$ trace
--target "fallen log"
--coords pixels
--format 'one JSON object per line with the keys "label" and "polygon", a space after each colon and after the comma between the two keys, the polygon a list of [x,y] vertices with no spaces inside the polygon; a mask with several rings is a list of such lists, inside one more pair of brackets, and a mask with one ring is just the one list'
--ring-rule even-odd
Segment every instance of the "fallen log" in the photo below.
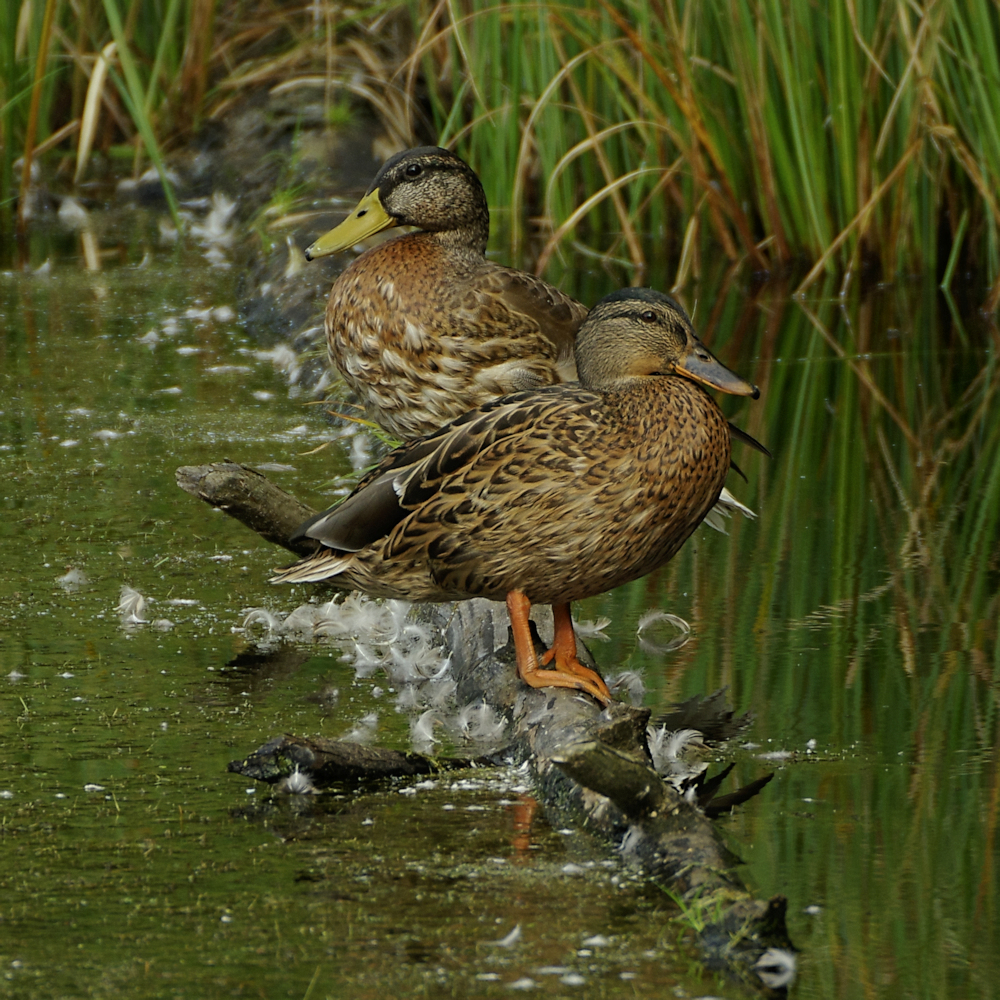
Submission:
{"label": "fallen log", "polygon": [[[578,824],[625,855],[677,900],[687,921],[696,928],[708,962],[726,968],[761,991],[783,988],[794,974],[794,956],[784,922],[786,900],[780,895],[766,901],[752,899],[735,870],[738,863],[709,819],[757,793],[772,778],[769,774],[728,795],[715,796],[720,778],[695,783],[683,793],[653,770],[646,734],[650,711],[615,703],[603,710],[590,698],[565,689],[530,689],[518,681],[506,607],[493,601],[474,600],[448,604],[415,605],[409,614],[439,631],[449,655],[459,703],[483,700],[513,724],[513,741],[497,754],[474,760],[444,759],[329,740],[307,740],[294,736],[277,737],[243,759],[229,764],[230,770],[293,791],[294,775],[307,774],[314,785],[423,774],[441,770],[513,760],[530,762],[538,800],[554,825]],[[177,470],[177,482],[183,489],[241,521],[263,537],[301,555],[302,549],[287,542],[291,532],[314,512],[251,468],[227,462]],[[552,637],[551,612],[540,607],[534,616],[539,649]],[[711,714],[725,716],[719,727],[733,726],[717,696],[703,702]],[[697,705],[684,703],[686,725],[697,727]],[[579,656],[594,663],[581,643]]]}
{"label": "fallen log", "polygon": [[272,483],[257,470],[227,460],[209,465],[179,467],[174,475],[180,488],[228,514],[267,540],[301,556],[314,550],[316,543],[308,539],[290,544],[289,539],[296,528],[312,515],[315,511]]}
{"label": "fallen log", "polygon": [[477,766],[493,766],[500,762],[492,757],[469,759],[453,758],[441,759],[415,752],[405,752],[322,738],[308,739],[286,734],[272,739],[242,760],[229,762],[228,770],[253,779],[273,784],[280,783],[295,773],[308,775],[310,783],[316,788],[342,783],[351,783],[395,777],[409,777]]}

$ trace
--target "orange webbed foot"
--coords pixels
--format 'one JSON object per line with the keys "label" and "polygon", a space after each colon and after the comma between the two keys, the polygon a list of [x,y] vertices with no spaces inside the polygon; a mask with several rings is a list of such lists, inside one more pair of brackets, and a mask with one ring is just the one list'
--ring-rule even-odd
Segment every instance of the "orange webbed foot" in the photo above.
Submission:
{"label": "orange webbed foot", "polygon": [[555,632],[552,648],[541,658],[544,666],[554,661],[554,669],[542,670],[535,652],[528,621],[531,602],[521,591],[512,591],[507,596],[516,653],[518,675],[531,687],[565,687],[590,693],[603,707],[612,701],[611,693],[602,678],[594,671],[580,663],[576,655],[576,639],[573,631],[568,604],[553,605]]}

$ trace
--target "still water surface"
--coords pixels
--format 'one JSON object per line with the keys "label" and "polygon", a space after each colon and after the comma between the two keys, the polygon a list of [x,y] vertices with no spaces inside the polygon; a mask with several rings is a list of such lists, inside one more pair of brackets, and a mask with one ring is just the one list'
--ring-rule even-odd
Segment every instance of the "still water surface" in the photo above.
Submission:
{"label": "still water surface", "polygon": [[[410,746],[410,716],[396,710],[384,674],[359,678],[336,646],[276,642],[242,626],[249,608],[286,613],[310,595],[269,586],[268,571],[288,557],[176,488],[175,467],[227,458],[267,467],[274,481],[319,507],[367,457],[365,439],[340,438],[306,394],[290,390],[284,354],[269,354],[238,321],[235,270],[210,266],[196,248],[146,251],[141,241],[94,274],[73,257],[53,261],[48,275],[0,274],[0,552],[0,997],[508,997],[514,987],[552,996],[747,996],[745,988],[706,974],[669,898],[640,881],[602,845],[533,817],[524,774],[475,772],[307,798],[275,797],[226,772],[226,764],[281,732],[341,737],[367,718],[379,745]],[[778,291],[724,290],[699,310],[699,326],[721,359],[762,386],[761,402],[724,401],[731,418],[772,447],[773,461],[736,446],[748,484],[731,475],[729,487],[761,517],[733,522],[727,537],[702,527],[670,568],[576,609],[579,619],[612,618],[594,653],[609,670],[639,670],[651,708],[727,685],[735,707],[756,717],[745,737],[724,751],[742,782],[776,768],[776,780],[723,826],[757,896],[788,895],[790,934],[802,953],[794,997],[990,997],[1000,995],[995,832],[1000,792],[997,756],[1000,415],[996,328],[957,321],[925,285],[874,293],[861,303],[790,302]],[[686,646],[663,653],[676,631],[663,621],[636,636],[638,620],[652,608],[682,616],[693,628]],[[145,595],[150,624],[124,627],[115,611],[123,584]]]}

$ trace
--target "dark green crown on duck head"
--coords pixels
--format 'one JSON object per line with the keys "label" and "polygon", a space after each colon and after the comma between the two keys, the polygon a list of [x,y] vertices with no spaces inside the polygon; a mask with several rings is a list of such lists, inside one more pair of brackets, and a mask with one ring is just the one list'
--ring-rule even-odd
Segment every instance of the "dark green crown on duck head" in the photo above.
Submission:
{"label": "dark green crown on duck head", "polygon": [[647,288],[630,288],[617,291],[600,300],[593,308],[578,333],[575,348],[580,383],[589,388],[610,389],[638,378],[676,375],[731,394],[759,397],[759,390],[721,364],[699,339],[685,310],[669,295]]}
{"label": "dark green crown on duck head", "polygon": [[309,260],[346,249],[379,231],[397,226],[415,226],[425,231],[447,234],[456,242],[480,253],[484,253],[489,233],[489,210],[483,186],[474,171],[457,155],[441,147],[424,146],[397,153],[383,164],[365,195],[343,223],[314,242],[304,253]]}

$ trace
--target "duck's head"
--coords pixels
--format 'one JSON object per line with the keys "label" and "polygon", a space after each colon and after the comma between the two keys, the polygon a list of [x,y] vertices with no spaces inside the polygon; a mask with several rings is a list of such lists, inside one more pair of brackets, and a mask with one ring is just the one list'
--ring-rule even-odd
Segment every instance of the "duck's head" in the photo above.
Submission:
{"label": "duck's head", "polygon": [[375,233],[395,226],[414,226],[429,232],[460,232],[469,243],[484,251],[489,230],[489,215],[485,192],[477,176],[465,162],[447,149],[427,146],[403,151],[387,160],[375,177],[368,191],[344,222],[318,239],[305,250],[305,257],[310,260],[347,249]]}
{"label": "duck's head", "polygon": [[630,288],[617,291],[600,300],[589,313],[577,336],[575,350],[580,383],[589,388],[609,389],[635,379],[668,375],[677,375],[730,394],[759,397],[758,388],[735,374],[719,362],[698,338],[684,309],[668,295],[647,288]]}

